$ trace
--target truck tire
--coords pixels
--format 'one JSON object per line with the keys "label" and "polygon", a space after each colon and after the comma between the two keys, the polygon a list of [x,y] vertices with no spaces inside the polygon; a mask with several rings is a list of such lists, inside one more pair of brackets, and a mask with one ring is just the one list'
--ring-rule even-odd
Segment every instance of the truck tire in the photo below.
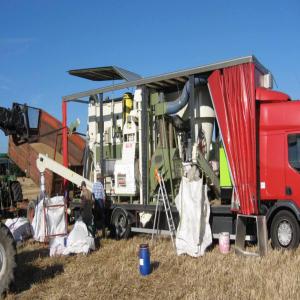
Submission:
{"label": "truck tire", "polygon": [[16,264],[15,265],[16,247],[15,249],[13,238],[8,229],[2,224],[0,224],[0,298],[3,293],[8,289],[14,277],[14,271]]}
{"label": "truck tire", "polygon": [[274,217],[271,224],[271,242],[273,247],[279,249],[296,249],[299,244],[300,233],[299,224],[296,218],[292,212],[286,210],[282,210],[277,213]]}
{"label": "truck tire", "polygon": [[121,239],[125,239],[129,238],[131,231],[130,221],[128,213],[122,208],[116,208],[113,212],[111,218],[111,235],[118,240]]}
{"label": "truck tire", "polygon": [[11,184],[11,189],[13,200],[14,203],[21,202],[23,199],[23,197],[21,185],[18,181],[13,181]]}

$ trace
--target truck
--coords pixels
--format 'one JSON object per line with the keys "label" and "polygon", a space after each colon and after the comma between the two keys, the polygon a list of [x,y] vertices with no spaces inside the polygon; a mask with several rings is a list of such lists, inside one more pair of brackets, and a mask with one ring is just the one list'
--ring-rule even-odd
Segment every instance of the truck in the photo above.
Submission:
{"label": "truck", "polygon": [[[236,221],[239,214],[247,216],[264,216],[267,231],[273,247],[284,249],[293,249],[299,245],[300,198],[299,175],[300,144],[299,101],[292,101],[287,94],[272,90],[273,81],[271,72],[252,55],[239,58],[146,78],[116,66],[70,70],[68,74],[95,81],[112,81],[111,85],[76,93],[62,97],[63,133],[63,165],[68,168],[68,135],[67,130],[68,106],[72,101],[88,105],[88,125],[83,170],[83,177],[93,183],[99,171],[103,176],[106,195],[106,223],[118,239],[127,238],[131,232],[152,233],[153,220],[157,202],[158,184],[155,178],[155,170],[159,171],[165,181],[176,225],[180,222],[174,202],[186,167],[195,165],[205,177],[211,202],[211,215],[210,219],[213,235],[216,239],[221,232],[227,231],[235,239]],[[162,220],[160,226],[162,230],[167,229],[167,222]]]}
{"label": "truck", "polygon": [[[13,104],[11,109],[0,107],[0,128],[6,135],[11,136],[16,144],[20,144],[34,141],[38,133],[38,128],[40,111],[38,109],[16,103]],[[8,228],[0,221],[0,297],[8,288],[13,279],[15,267],[16,249],[13,237]],[[0,191],[1,196],[0,199],[1,206],[0,211],[1,213],[0,220],[5,217],[4,211],[8,208],[15,208],[18,202],[22,200],[22,191],[19,183],[13,177],[9,178],[6,174],[1,180]],[[7,167],[3,165],[7,164],[7,158],[6,160],[2,157],[3,168],[6,173]]]}

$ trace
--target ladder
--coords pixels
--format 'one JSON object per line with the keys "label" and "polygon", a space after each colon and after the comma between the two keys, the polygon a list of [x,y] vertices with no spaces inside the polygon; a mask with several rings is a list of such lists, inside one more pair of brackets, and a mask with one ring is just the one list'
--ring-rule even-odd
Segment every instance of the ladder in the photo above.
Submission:
{"label": "ladder", "polygon": [[[176,236],[176,230],[172,213],[169,200],[166,189],[164,180],[159,173],[157,169],[155,169],[155,176],[159,184],[158,196],[155,213],[153,226],[152,237],[152,241],[154,237],[155,232],[158,236],[159,231],[160,215],[162,206],[163,204],[166,215],[168,226],[169,232],[170,234],[173,247],[175,250],[175,242],[174,240]],[[155,229],[156,226],[156,231]]]}

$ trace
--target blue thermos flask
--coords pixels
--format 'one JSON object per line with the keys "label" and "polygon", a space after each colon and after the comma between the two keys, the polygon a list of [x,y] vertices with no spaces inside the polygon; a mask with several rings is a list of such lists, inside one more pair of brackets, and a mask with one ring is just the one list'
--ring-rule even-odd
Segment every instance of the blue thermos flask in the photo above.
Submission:
{"label": "blue thermos flask", "polygon": [[142,244],[140,245],[139,254],[139,262],[140,274],[143,276],[149,275],[151,271],[150,258],[150,253],[148,244]]}

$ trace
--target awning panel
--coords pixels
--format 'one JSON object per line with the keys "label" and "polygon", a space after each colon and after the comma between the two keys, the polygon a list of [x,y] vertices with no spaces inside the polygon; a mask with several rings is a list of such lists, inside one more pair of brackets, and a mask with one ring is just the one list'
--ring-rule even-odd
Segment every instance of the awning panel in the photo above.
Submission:
{"label": "awning panel", "polygon": [[95,81],[120,80],[124,79],[129,82],[131,81],[138,80],[142,78],[141,76],[137,74],[117,66],[105,66],[103,67],[89,68],[72,70],[68,71],[69,74],[75,76]]}

